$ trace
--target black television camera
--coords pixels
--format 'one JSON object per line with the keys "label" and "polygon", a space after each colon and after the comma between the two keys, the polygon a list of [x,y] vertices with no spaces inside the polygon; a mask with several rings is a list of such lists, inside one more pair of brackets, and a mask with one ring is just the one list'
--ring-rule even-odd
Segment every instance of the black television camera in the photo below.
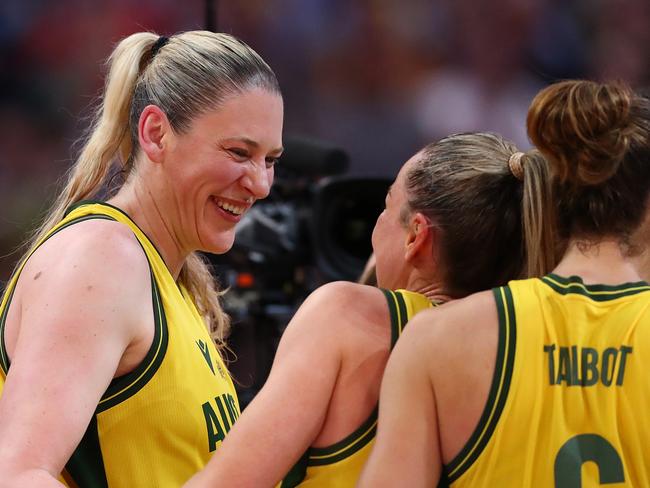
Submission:
{"label": "black television camera", "polygon": [[383,178],[353,178],[344,176],[349,162],[347,154],[342,150],[311,139],[285,136],[285,151],[276,169],[275,180],[270,197],[255,204],[238,225],[234,246],[227,254],[210,258],[221,285],[230,289],[224,296],[224,306],[232,318],[233,328],[228,344],[237,357],[229,366],[237,383],[242,408],[249,402],[266,380],[281,333],[299,306],[309,293],[326,282],[337,280],[357,280],[371,253],[371,234],[377,217],[383,208],[385,197],[390,181]]}

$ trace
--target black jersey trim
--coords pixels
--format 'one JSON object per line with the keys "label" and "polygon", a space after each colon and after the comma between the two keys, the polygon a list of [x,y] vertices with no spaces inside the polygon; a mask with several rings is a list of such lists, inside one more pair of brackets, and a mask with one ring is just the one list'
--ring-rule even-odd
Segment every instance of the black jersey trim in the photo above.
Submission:
{"label": "black jersey trim", "polygon": [[377,424],[377,415],[378,411],[376,407],[375,409],[365,422],[357,429],[342,440],[330,446],[322,448],[317,448],[313,447],[308,450],[308,466],[321,466],[335,463],[349,457],[364,447],[375,437]]}
{"label": "black jersey trim", "polygon": [[150,269],[153,307],[154,311],[154,336],[151,347],[142,361],[134,370],[122,376],[113,379],[98,404],[96,413],[102,412],[126,400],[134,395],[144,387],[158,370],[166,354],[169,338],[166,317],[158,287],[152,269]]}
{"label": "black jersey trim", "polygon": [[[143,248],[150,270],[155,329],[152,345],[144,359],[134,371],[113,380],[102,397],[85,433],[66,466],[63,476],[77,486],[108,487],[97,427],[97,414],[133,395],[146,384],[161,364],[166,352],[168,341],[167,325],[161,298],[149,258]],[[111,216],[99,213],[81,216],[57,227],[30,251],[21,264],[15,278],[5,292],[10,294],[0,315],[0,365],[7,374],[10,364],[4,342],[4,331],[7,313],[10,305],[18,278],[25,263],[42,244],[62,230],[83,221],[100,219],[118,221]],[[66,211],[66,216],[74,209],[91,202],[79,202]],[[103,205],[120,210],[107,204]],[[127,214],[122,213],[131,221]],[[136,235],[137,242],[142,246]]]}
{"label": "black jersey trim", "polygon": [[409,319],[406,304],[403,296],[401,293],[391,290],[381,289],[386,298],[388,306],[391,326],[391,350],[395,345],[402,332],[404,327]]}
{"label": "black jersey trim", "polygon": [[305,479],[308,461],[308,456],[309,452],[307,450],[303,455],[287,474],[281,482],[280,488],[294,488],[300,485],[301,482]]}
{"label": "black jersey trim", "polygon": [[5,375],[7,374],[10,366],[10,361],[6,350],[5,337],[5,328],[6,320],[17,282],[27,261],[40,246],[57,233],[74,224],[84,221],[93,219],[116,220],[108,216],[83,216],[72,220],[55,229],[33,248],[31,249],[19,265],[15,274],[10,280],[9,285],[5,290],[4,295],[9,295],[0,314],[0,367]]}
{"label": "black jersey trim", "polygon": [[[152,266],[142,244],[135,236],[142,248],[149,265],[150,270],[152,294],[152,303],[154,315],[154,337],[150,348],[142,362],[132,371],[122,376],[113,379],[99,402],[96,413],[101,412],[125,400],[136,393],[148,382],[158,369],[164,358],[168,343],[168,335],[167,324],[161,297],[153,272]],[[111,216],[99,213],[95,213],[75,218],[57,228],[50,234],[29,253],[23,262],[27,260],[43,243],[57,233],[70,226],[86,220],[99,219],[118,221]],[[9,362],[4,345],[4,325],[11,298],[11,295],[0,315],[0,362],[3,366],[6,358],[5,374],[9,368]],[[74,209],[90,204],[101,204],[119,211],[116,207],[99,202],[81,201],[68,208],[65,215],[69,215]],[[5,292],[12,293],[17,280],[14,280],[13,286]],[[133,221],[124,212],[120,211],[131,222]]]}
{"label": "black jersey trim", "polygon": [[0,367],[4,375],[8,374],[9,364],[9,360],[5,345],[4,334],[6,319],[8,312],[9,306],[12,300],[15,286],[11,286],[11,288],[6,291],[8,295],[5,305],[0,316]]}
{"label": "black jersey trim", "polygon": [[514,306],[510,288],[506,286],[493,290],[497,308],[499,323],[497,354],[492,382],[487,401],[480,419],[470,438],[459,454],[443,469],[445,481],[450,484],[457,480],[475,461],[484,449],[491,437],[498,422],[507,398],[512,375],[515,354],[516,340],[516,320]]}
{"label": "black jersey trim", "polygon": [[[342,440],[325,448],[310,448],[308,466],[317,466],[333,464],[349,457],[372,441],[376,435],[378,407],[377,406],[370,416],[359,428]],[[399,291],[381,289],[387,300],[391,323],[391,351],[401,335],[409,319],[409,315],[404,294]]]}
{"label": "black jersey trim", "polygon": [[[72,205],[66,210],[65,215],[69,214],[74,210],[80,207],[88,205],[92,205],[103,206],[111,209],[121,214],[126,218],[145,236],[148,242],[153,248],[158,255],[158,256],[164,264],[165,261],[162,255],[151,239],[149,237],[135,222],[125,211],[109,203],[103,201],[93,200],[82,200]],[[108,217],[114,220],[112,217]]]}
{"label": "black jersey trim", "polygon": [[381,290],[387,301],[389,313],[391,330],[391,350],[396,343],[399,336],[398,331],[396,325],[399,321],[399,315],[398,308],[395,295],[393,291],[384,289]]}
{"label": "black jersey trim", "polygon": [[[398,326],[399,336],[401,336],[404,328],[409,319],[408,313],[404,297],[402,293],[398,291],[394,292],[396,298],[399,312],[399,321],[397,325]],[[394,344],[391,345],[394,347]]]}
{"label": "black jersey trim", "polygon": [[[291,488],[296,486],[305,478],[307,466],[320,466],[331,465],[349,457],[364,447],[373,440],[376,434],[378,407],[375,407],[370,416],[353,432],[337,443],[323,448],[309,448],[306,453],[287,475],[282,483],[280,488]],[[409,319],[408,310],[404,295],[399,291],[381,289],[387,301],[391,326],[391,351],[397,341]]]}
{"label": "black jersey trim", "polygon": [[[309,448],[306,453],[287,475],[280,488],[296,487],[304,478],[308,466],[321,466],[334,464],[352,455],[365,446],[374,439],[376,432],[378,410],[376,406],[370,416],[354,431],[343,439],[329,446],[321,448]],[[381,289],[387,301],[390,318],[391,336],[391,349],[393,348],[402,330],[408,319],[408,315],[404,297],[399,293],[391,290]]]}
{"label": "black jersey trim", "polygon": [[[153,311],[154,315],[154,335],[152,343],[145,357],[134,370],[122,376],[113,379],[99,401],[96,413],[102,412],[124,401],[135,394],[146,385],[160,367],[165,356],[168,344],[168,331],[166,318],[158,286],[153,271],[153,267],[143,245],[137,237],[139,243],[149,264],[151,281]],[[100,201],[84,200],[74,204],[67,209],[66,215],[79,208],[88,205],[104,206],[120,213],[141,232],[143,232],[124,211],[110,204]],[[117,221],[114,217],[99,213],[86,216],[86,218],[106,218]],[[162,257],[149,238],[143,234],[162,260]]]}
{"label": "black jersey trim", "polygon": [[94,414],[84,435],[65,467],[64,479],[70,478],[78,487],[108,488],[108,483],[99,438],[96,416]]}
{"label": "black jersey trim", "polygon": [[539,279],[556,292],[563,295],[574,294],[581,295],[589,298],[594,301],[602,302],[616,299],[637,294],[643,292],[650,291],[650,285],[645,281],[626,283],[619,285],[584,284],[583,279],[577,276],[564,277],[551,273]]}

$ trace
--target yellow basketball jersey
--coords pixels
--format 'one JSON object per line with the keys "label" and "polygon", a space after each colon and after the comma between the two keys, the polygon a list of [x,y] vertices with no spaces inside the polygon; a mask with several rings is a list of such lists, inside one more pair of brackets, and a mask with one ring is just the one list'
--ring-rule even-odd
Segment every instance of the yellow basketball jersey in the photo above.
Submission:
{"label": "yellow basketball jersey", "polygon": [[[371,415],[360,427],[347,437],[333,445],[321,448],[310,448],[288,474],[279,486],[283,488],[299,486],[306,488],[341,488],[354,487],[361,473],[362,468],[369,456],[374,442],[377,420],[377,408]],[[431,302],[423,295],[405,290],[390,291],[382,290],[387,299],[391,322],[391,348],[394,346],[408,320],[421,310],[433,306]]]}
{"label": "yellow basketball jersey", "polygon": [[[193,302],[184,288],[177,285],[154,246],[129,217],[120,210],[107,204],[88,202],[81,202],[70,209],[61,223],[54,228],[46,238],[75,223],[91,219],[110,219],[127,225],[138,239],[149,261],[155,322],[155,334],[151,347],[142,363],[133,371],[112,381],[99,403],[88,428],[61,475],[68,486],[99,487],[161,487],[178,488],[205,465],[240,413],[236,392],[225,366]],[[9,362],[4,345],[4,323],[15,285],[22,269],[22,265],[9,283],[0,307],[0,363],[2,372],[6,374]]]}
{"label": "yellow basketball jersey", "polygon": [[623,284],[619,286],[585,285],[579,277],[566,278],[551,274],[542,278],[509,282],[508,286],[494,290],[499,318],[499,342],[496,367],[488,400],[479,424],[462,452],[445,469],[446,481],[454,487],[588,487],[604,485],[634,487],[650,487],[650,455],[646,452],[650,438],[650,383],[647,376],[650,363],[650,286],[644,282]]}

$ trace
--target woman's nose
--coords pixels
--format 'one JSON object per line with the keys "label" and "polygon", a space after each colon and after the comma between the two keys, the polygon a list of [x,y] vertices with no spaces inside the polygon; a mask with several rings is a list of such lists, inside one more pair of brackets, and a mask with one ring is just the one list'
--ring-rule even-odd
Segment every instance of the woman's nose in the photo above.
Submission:
{"label": "woman's nose", "polygon": [[273,172],[266,168],[266,165],[264,161],[260,164],[254,161],[251,161],[246,173],[242,179],[242,185],[257,199],[262,199],[268,197],[273,180]]}

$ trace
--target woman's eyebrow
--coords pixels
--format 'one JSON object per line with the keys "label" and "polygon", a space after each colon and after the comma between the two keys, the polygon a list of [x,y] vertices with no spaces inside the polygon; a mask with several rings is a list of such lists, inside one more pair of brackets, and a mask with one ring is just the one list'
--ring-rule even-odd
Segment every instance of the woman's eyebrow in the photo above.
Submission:
{"label": "woman's eyebrow", "polygon": [[[249,138],[244,136],[245,137],[231,137],[226,139],[226,141],[235,141],[242,142],[250,147],[256,149],[260,146],[258,142]],[[271,150],[268,154],[278,154],[284,152],[284,146],[279,147]]]}

